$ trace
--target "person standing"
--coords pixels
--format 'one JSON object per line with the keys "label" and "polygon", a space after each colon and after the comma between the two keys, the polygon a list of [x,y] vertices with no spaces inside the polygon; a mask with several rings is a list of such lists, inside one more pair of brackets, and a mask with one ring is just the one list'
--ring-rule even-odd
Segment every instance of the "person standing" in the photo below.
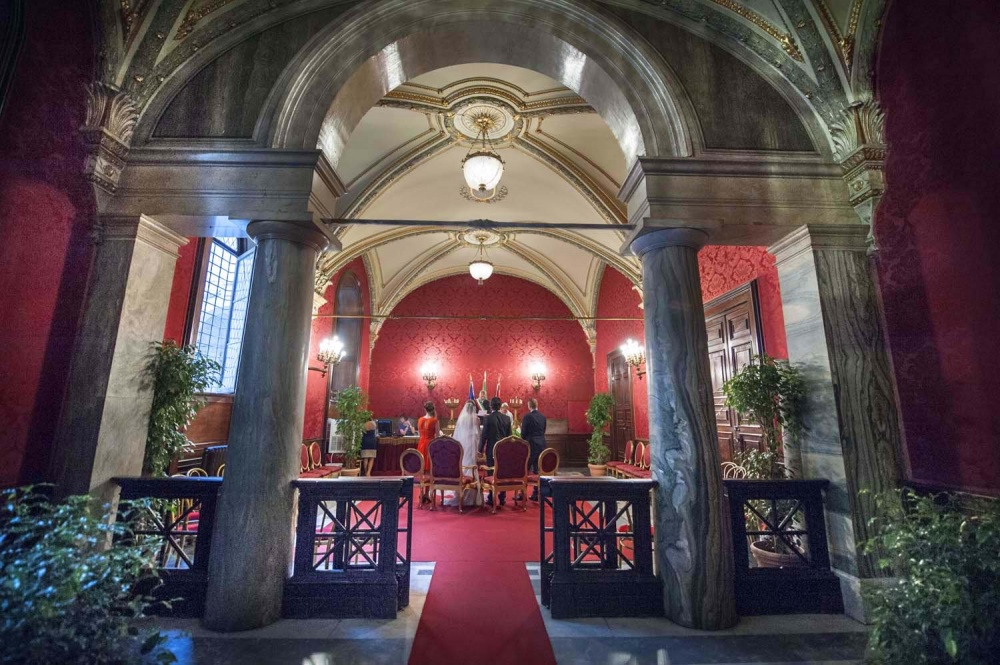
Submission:
{"label": "person standing", "polygon": [[[511,435],[511,421],[504,415],[500,411],[502,403],[499,397],[495,397],[490,401],[491,412],[484,420],[480,443],[480,453],[486,456],[488,466],[494,466],[494,445],[500,440]],[[499,496],[501,506],[505,504],[506,492],[501,492]],[[492,496],[487,499],[491,502]]]}
{"label": "person standing", "polygon": [[377,442],[376,431],[377,423],[372,420],[365,423],[364,427],[364,431],[361,442],[361,454],[362,476],[371,476],[373,466],[377,453]]}
{"label": "person standing", "polygon": [[[521,427],[521,436],[530,444],[529,473],[539,474],[538,460],[541,453],[546,447],[545,435],[547,424],[546,418],[538,409],[537,399],[531,398],[527,402],[529,412],[522,418]],[[529,500],[538,501],[537,486],[536,485]]]}
{"label": "person standing", "polygon": [[514,424],[513,421],[513,415],[509,409],[509,404],[505,402],[501,406],[501,413],[509,419],[511,424],[511,430],[513,431]]}
{"label": "person standing", "polygon": [[397,429],[398,436],[411,436],[417,433],[410,421],[409,416],[404,414],[399,417]]}
{"label": "person standing", "polygon": [[[429,455],[429,445],[433,439],[437,437],[441,434],[435,409],[433,402],[429,401],[424,403],[425,415],[418,419],[417,426],[420,438],[419,439],[417,449],[424,456],[425,462],[425,469],[429,474],[431,466]],[[430,499],[425,489],[424,495],[421,500],[426,502]]]}

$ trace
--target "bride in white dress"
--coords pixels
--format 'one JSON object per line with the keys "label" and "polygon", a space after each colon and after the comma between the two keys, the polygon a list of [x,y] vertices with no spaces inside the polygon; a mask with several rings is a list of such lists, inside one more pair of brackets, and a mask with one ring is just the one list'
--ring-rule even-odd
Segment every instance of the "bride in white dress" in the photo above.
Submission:
{"label": "bride in white dress", "polygon": [[[472,467],[476,465],[477,450],[480,439],[480,429],[477,412],[477,404],[473,401],[468,399],[457,421],[453,437],[462,445],[463,451],[462,466],[467,467]],[[466,490],[463,505],[478,505],[482,497],[474,490]],[[474,475],[477,471],[465,468],[464,473]]]}

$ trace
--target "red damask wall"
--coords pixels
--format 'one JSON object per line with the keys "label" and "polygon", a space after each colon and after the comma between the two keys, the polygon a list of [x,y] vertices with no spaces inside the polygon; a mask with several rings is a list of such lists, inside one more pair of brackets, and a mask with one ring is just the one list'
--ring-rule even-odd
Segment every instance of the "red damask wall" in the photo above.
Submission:
{"label": "red damask wall", "polygon": [[77,129],[83,124],[85,112],[85,84],[93,78],[94,49],[89,28],[92,22],[88,3],[59,0],[36,0],[25,4],[26,33],[4,113],[0,118],[0,275],[0,349],[0,425],[0,487],[44,480],[62,401],[77,325],[84,299],[92,252],[89,234],[94,218],[94,196],[81,171],[86,157]]}
{"label": "red damask wall", "polygon": [[196,261],[199,238],[188,238],[188,244],[180,247],[172,283],[164,335],[164,340],[172,340],[181,345],[184,341],[184,333],[190,301]]}
{"label": "red damask wall", "polygon": [[[778,278],[774,258],[762,247],[707,246],[699,254],[699,264],[703,301],[708,302],[754,279],[758,281],[765,352],[774,357],[787,359],[787,347]],[[607,370],[607,355],[631,337],[642,343],[644,339],[640,296],[626,277],[613,268],[606,267],[602,279],[598,302],[597,317],[602,318],[620,318],[637,317],[636,321],[597,321],[597,349],[594,381],[597,391],[608,391]],[[645,379],[639,380],[633,375],[634,434],[639,438],[648,438],[648,399]]]}
{"label": "red damask wall", "polygon": [[[371,314],[369,282],[363,259],[357,258],[340,271],[334,274],[324,296],[327,302],[318,311],[312,322],[309,359],[310,366],[321,366],[316,359],[320,342],[333,334],[335,319],[331,318],[335,313],[336,288],[342,274],[346,271],[351,271],[357,276],[361,287],[364,313]],[[303,439],[321,438],[324,433],[324,404],[326,397],[326,378],[318,372],[309,371],[307,375],[307,390]],[[360,370],[359,384],[362,390],[369,391],[370,327],[367,320],[362,327],[362,341],[361,348],[357,350],[348,350],[349,353],[358,353]]]}
{"label": "red damask wall", "polygon": [[[529,376],[532,362],[544,362],[547,377],[537,395],[540,409],[549,419],[568,419],[571,431],[585,431],[581,415],[594,391],[592,358],[584,332],[576,321],[507,321],[466,319],[386,320],[374,346],[371,362],[371,404],[378,417],[394,417],[402,412],[415,415],[422,413],[422,403],[429,398],[436,403],[440,417],[449,415],[442,401],[448,397],[466,398],[470,372],[473,376],[478,394],[484,369],[489,373],[489,396],[493,396],[498,375],[502,375],[501,396],[505,399],[519,394],[525,401],[534,394]],[[495,275],[480,287],[467,275],[439,279],[414,291],[398,304],[392,314],[403,316],[571,316],[570,311],[555,295],[534,283],[504,275]],[[420,376],[421,366],[428,361],[438,363],[438,384],[430,393]]]}
{"label": "red damask wall", "polygon": [[969,0],[942,20],[940,4],[923,0],[894,1],[887,12],[877,68],[877,93],[885,111],[888,155],[885,171],[888,188],[877,212],[875,230],[879,249],[878,268],[912,480],[1000,495],[1000,411],[995,404],[1000,388],[1000,357],[994,345],[1000,312],[1000,223],[1000,190],[997,166],[1000,160],[1000,4],[993,0]]}

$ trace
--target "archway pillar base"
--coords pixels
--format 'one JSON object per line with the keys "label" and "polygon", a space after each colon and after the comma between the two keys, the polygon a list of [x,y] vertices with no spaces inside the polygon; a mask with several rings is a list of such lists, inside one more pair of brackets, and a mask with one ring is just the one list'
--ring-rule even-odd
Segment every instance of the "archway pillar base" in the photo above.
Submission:
{"label": "archway pillar base", "polygon": [[714,414],[708,352],[697,255],[710,236],[705,230],[647,220],[630,240],[630,248],[642,261],[647,378],[653,478],[660,484],[656,494],[655,548],[659,573],[664,583],[664,607],[668,618],[687,627],[709,630],[727,629],[736,623],[733,580],[733,559],[728,522],[723,509],[722,481]]}

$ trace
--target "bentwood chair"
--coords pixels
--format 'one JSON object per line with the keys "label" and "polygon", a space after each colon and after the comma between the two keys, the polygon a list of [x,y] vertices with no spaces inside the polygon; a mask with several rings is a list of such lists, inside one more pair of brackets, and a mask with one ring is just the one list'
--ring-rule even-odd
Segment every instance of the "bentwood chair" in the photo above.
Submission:
{"label": "bentwood chair", "polygon": [[530,456],[530,446],[526,441],[518,437],[511,436],[500,440],[494,446],[493,452],[494,462],[494,467],[482,467],[488,473],[481,481],[483,491],[492,493],[492,514],[496,511],[499,492],[514,492],[514,498],[515,506],[520,492],[523,510],[527,510],[527,498],[528,476],[527,466]]}
{"label": "bentwood chair", "polygon": [[530,474],[528,477],[528,483],[534,486],[534,495],[540,496],[540,484],[541,476],[553,476],[557,475],[560,460],[558,452],[552,448],[547,448],[540,453],[538,460],[538,474]]}
{"label": "bentwood chair", "polygon": [[[425,471],[425,460],[423,455],[417,448],[410,448],[403,451],[400,455],[400,463],[401,475],[406,476],[413,476],[415,484],[420,491],[420,496],[423,496],[424,491],[431,486],[429,474]],[[418,509],[423,509],[423,501],[418,500],[417,505]]]}
{"label": "bentwood chair", "polygon": [[207,472],[203,469],[198,467],[194,467],[187,471],[186,475],[189,477],[206,477],[208,476]]}
{"label": "bentwood chair", "polygon": [[220,464],[217,470],[217,476],[223,479],[225,470],[226,464]]}
{"label": "bentwood chair", "polygon": [[647,447],[641,440],[635,444],[634,451],[634,455],[633,460],[616,467],[616,471],[621,478],[633,478],[638,477],[641,470],[641,463]]}
{"label": "bentwood chair", "polygon": [[632,440],[628,440],[625,445],[623,460],[621,461],[612,461],[608,462],[607,467],[611,470],[613,475],[620,476],[620,467],[632,464],[633,460],[634,445]]}
{"label": "bentwood chair", "polygon": [[463,454],[462,445],[456,440],[450,437],[442,436],[431,441],[428,447],[430,462],[430,477],[429,484],[431,495],[431,511],[436,510],[436,492],[441,492],[442,505],[445,491],[453,491],[457,494],[459,513],[463,513],[464,491],[475,485],[476,479],[465,474],[462,464]]}

